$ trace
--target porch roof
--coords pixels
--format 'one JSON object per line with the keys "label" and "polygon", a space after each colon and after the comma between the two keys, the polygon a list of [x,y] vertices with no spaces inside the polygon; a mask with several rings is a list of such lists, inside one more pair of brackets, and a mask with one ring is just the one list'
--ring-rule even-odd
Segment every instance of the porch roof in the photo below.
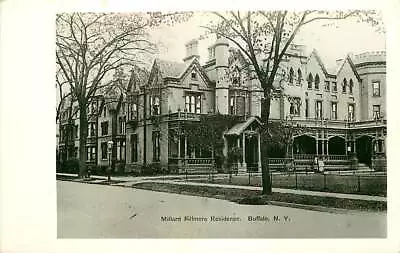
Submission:
{"label": "porch roof", "polygon": [[256,123],[260,126],[262,125],[260,121],[257,117],[251,116],[253,117],[248,118],[245,122],[239,123],[235,125],[226,132],[225,135],[239,135],[243,133],[253,122],[258,122]]}

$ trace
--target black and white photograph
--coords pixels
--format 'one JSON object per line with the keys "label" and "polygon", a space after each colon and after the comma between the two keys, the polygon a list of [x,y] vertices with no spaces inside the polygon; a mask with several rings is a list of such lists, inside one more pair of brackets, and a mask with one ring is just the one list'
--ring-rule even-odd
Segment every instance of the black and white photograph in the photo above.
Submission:
{"label": "black and white photograph", "polygon": [[373,10],[327,11],[306,10],[301,12],[283,11],[162,12],[138,13],[58,13],[56,19],[56,83],[58,91],[57,122],[57,237],[62,238],[331,238],[386,237],[386,136],[386,71],[385,28],[381,13]]}
{"label": "black and white photograph", "polygon": [[400,119],[397,112],[400,93],[397,77],[400,55],[399,1],[341,0],[330,2],[284,0],[280,1],[231,0],[191,2],[175,0],[163,1],[79,0],[0,0],[0,253],[21,252],[61,253],[76,252],[241,252],[329,252],[398,253],[400,249],[400,197],[398,161]]}

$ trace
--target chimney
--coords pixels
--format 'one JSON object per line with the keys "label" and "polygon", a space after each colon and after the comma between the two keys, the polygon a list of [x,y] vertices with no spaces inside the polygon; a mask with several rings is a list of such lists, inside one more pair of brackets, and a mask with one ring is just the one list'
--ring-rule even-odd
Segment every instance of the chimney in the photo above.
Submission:
{"label": "chimney", "polygon": [[185,44],[186,50],[186,57],[182,60],[186,63],[190,61],[194,58],[200,59],[200,56],[198,52],[198,40],[196,39],[194,39]]}

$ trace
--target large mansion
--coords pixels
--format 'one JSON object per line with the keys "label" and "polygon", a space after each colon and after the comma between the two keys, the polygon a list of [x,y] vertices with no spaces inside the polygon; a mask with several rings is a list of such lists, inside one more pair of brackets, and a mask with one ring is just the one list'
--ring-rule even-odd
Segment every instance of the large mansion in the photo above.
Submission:
{"label": "large mansion", "polygon": [[[109,164],[107,146],[108,141],[113,140],[112,162],[115,170],[127,172],[141,169],[146,165],[156,165],[167,169],[171,172],[182,172],[188,169],[199,170],[213,166],[214,153],[190,145],[185,135],[172,136],[170,131],[179,129],[182,124],[199,121],[201,115],[210,115],[217,114],[238,116],[238,123],[225,131],[223,152],[225,156],[231,148],[238,147],[243,153],[242,159],[238,164],[239,170],[261,170],[260,136],[259,131],[263,91],[254,73],[240,52],[230,47],[228,41],[219,37],[209,49],[209,58],[203,66],[199,63],[198,41],[194,40],[186,44],[186,56],[181,63],[155,59],[145,82],[137,82],[131,77],[126,78],[129,89],[115,117],[111,117],[114,109],[104,101],[104,96],[98,95],[89,107],[88,112],[89,120],[87,146],[87,164],[93,167],[104,167]],[[339,165],[343,168],[358,168],[386,169],[386,52],[370,52],[357,55],[350,54],[338,61],[336,69],[327,69],[316,51],[306,55],[304,45],[291,45],[283,59],[275,83],[275,95],[271,102],[271,121],[280,120],[289,124],[302,126],[302,132],[297,132],[293,137],[292,156],[299,165],[312,163],[316,156],[325,163],[328,169]],[[79,120],[76,114],[68,121],[74,107],[66,103],[59,125],[60,133],[58,146],[61,161],[78,157],[79,137]],[[260,53],[260,63],[264,58]]]}

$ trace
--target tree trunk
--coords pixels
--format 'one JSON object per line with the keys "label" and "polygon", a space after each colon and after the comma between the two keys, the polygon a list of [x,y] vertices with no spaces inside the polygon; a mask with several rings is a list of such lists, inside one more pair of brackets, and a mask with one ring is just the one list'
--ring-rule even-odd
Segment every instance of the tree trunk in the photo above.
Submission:
{"label": "tree trunk", "polygon": [[113,109],[114,110],[110,110],[111,116],[111,131],[113,144],[112,149],[111,170],[112,172],[116,172],[117,151],[117,139],[116,141],[118,123],[117,120],[117,110]]}
{"label": "tree trunk", "polygon": [[80,110],[79,119],[79,124],[80,130],[79,135],[80,133],[79,140],[79,177],[85,177],[87,174],[87,167],[86,163],[87,159],[87,150],[86,146],[88,133],[88,120],[86,112],[86,104],[80,103],[79,106]]}
{"label": "tree trunk", "polygon": [[272,188],[270,175],[269,164],[268,160],[269,160],[268,148],[269,144],[268,135],[269,122],[270,110],[270,105],[271,99],[269,95],[264,92],[264,103],[262,103],[261,114],[262,123],[264,123],[263,127],[264,135],[264,139],[261,146],[262,176],[262,185],[263,189],[262,192],[265,196],[272,193]]}

